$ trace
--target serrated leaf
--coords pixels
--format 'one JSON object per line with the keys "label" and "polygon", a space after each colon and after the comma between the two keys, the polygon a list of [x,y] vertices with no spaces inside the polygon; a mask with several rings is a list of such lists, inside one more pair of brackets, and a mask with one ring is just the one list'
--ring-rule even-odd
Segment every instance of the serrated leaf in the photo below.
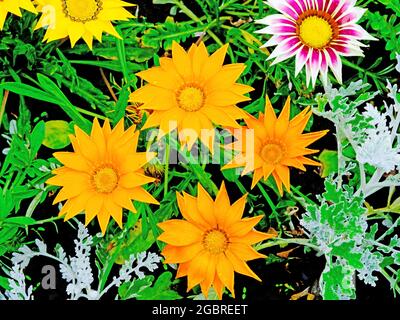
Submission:
{"label": "serrated leaf", "polygon": [[173,275],[169,272],[165,272],[160,275],[152,287],[148,287],[140,292],[137,298],[139,300],[172,300],[181,299],[181,296],[176,292],[170,288],[172,284],[171,280]]}
{"label": "serrated leaf", "polygon": [[359,269],[363,268],[363,264],[361,261],[362,254],[360,253],[354,252],[354,250],[356,246],[355,241],[347,241],[349,242],[344,242],[342,243],[338,246],[334,246],[332,249],[331,254],[335,255],[336,256],[344,258],[349,264],[351,266],[357,269]]}

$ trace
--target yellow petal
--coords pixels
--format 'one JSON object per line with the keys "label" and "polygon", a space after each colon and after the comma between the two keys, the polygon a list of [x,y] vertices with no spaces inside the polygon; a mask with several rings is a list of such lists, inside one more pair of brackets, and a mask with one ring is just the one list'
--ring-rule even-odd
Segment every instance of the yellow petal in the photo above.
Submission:
{"label": "yellow petal", "polygon": [[181,77],[187,81],[191,80],[193,76],[192,69],[192,64],[187,53],[186,52],[176,41],[173,41],[172,46],[172,57],[174,65]]}

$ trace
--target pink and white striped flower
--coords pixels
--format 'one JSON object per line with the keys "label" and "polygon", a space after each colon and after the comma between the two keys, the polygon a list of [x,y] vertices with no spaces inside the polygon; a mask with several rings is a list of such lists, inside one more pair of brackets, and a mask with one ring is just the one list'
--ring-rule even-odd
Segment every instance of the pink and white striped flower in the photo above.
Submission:
{"label": "pink and white striped flower", "polygon": [[328,67],[332,70],[337,80],[342,83],[342,62],[339,56],[364,56],[361,47],[368,47],[358,40],[377,40],[360,26],[356,24],[367,10],[355,6],[357,0],[269,0],[265,3],[280,12],[280,14],[272,14],[256,22],[268,26],[256,32],[274,36],[262,47],[277,46],[267,60],[274,59],[273,65],[295,56],[296,58],[295,75],[296,77],[304,66],[306,70],[307,87],[311,80],[314,88],[319,72],[325,85],[328,81]]}

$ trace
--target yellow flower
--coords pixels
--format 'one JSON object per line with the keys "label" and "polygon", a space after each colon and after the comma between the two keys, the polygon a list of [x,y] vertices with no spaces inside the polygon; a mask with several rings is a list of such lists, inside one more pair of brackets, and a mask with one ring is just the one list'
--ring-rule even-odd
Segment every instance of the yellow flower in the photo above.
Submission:
{"label": "yellow flower", "polygon": [[302,134],[312,114],[309,106],[294,118],[290,121],[290,97],[288,97],[285,105],[278,119],[276,116],[270,101],[266,96],[266,102],[265,115],[261,113],[258,119],[252,117],[245,120],[248,128],[254,130],[253,141],[251,141],[253,148],[247,148],[249,141],[245,141],[249,138],[247,134],[241,134],[236,138],[239,140],[231,145],[233,150],[242,151],[228,164],[221,169],[244,167],[242,175],[246,175],[250,172],[254,171],[252,184],[252,189],[263,176],[266,181],[272,174],[281,195],[283,195],[283,186],[290,192],[290,174],[289,167],[294,167],[306,172],[304,165],[321,166],[318,162],[311,160],[305,156],[310,155],[318,152],[318,150],[313,150],[306,147],[325,135],[328,130]]}
{"label": "yellow flower", "polygon": [[20,17],[22,16],[20,9],[24,9],[34,13],[36,13],[35,7],[33,5],[31,0],[0,0],[0,30],[2,30],[4,25],[5,20],[9,12],[14,14]]}
{"label": "yellow flower", "polygon": [[190,150],[199,137],[202,142],[210,148],[215,134],[213,124],[231,127],[238,127],[237,119],[247,118],[247,113],[236,106],[236,104],[251,99],[243,95],[250,92],[254,88],[236,82],[245,68],[245,64],[235,64],[223,65],[228,46],[226,44],[209,57],[206,46],[202,42],[198,45],[193,44],[187,53],[178,43],[173,42],[172,49],[172,58],[164,57],[160,59],[160,66],[137,73],[139,77],[149,83],[131,94],[130,101],[134,103],[144,103],[140,108],[153,111],[145,124],[144,129],[160,126],[160,133],[159,138],[177,128],[182,146],[187,144]]}
{"label": "yellow flower", "polygon": [[96,215],[104,235],[111,216],[122,229],[123,208],[136,212],[131,199],[147,203],[159,204],[156,200],[140,186],[154,181],[154,179],[144,175],[142,167],[156,155],[152,153],[136,153],[139,132],[135,132],[135,125],[125,131],[122,119],[112,131],[107,119],[101,128],[96,118],[90,136],[75,126],[75,136],[70,136],[74,152],[55,152],[53,156],[65,165],[54,170],[55,175],[46,182],[51,185],[61,186],[62,188],[55,199],[53,204],[67,200],[60,212],[59,216],[65,215],[65,221],[84,211],[86,215],[86,226]]}
{"label": "yellow flower", "polygon": [[199,183],[197,198],[185,193],[177,195],[178,206],[185,220],[172,219],[158,224],[164,232],[157,238],[167,244],[161,253],[165,256],[165,263],[174,263],[179,264],[176,278],[188,276],[188,291],[200,283],[202,293],[207,297],[211,284],[222,300],[223,288],[227,287],[234,297],[234,271],[261,281],[259,277],[250,269],[246,261],[266,257],[253,249],[251,245],[275,236],[254,230],[254,226],[258,224],[263,216],[242,219],[243,212],[246,202],[246,195],[231,205],[224,183],[221,188],[214,202],[210,196]]}
{"label": "yellow flower", "polygon": [[48,42],[69,37],[71,43],[71,47],[74,47],[77,41],[82,38],[92,50],[92,43],[94,38],[101,42],[102,38],[102,33],[106,32],[118,38],[121,38],[110,21],[116,20],[127,20],[134,16],[123,7],[131,6],[135,5],[119,0],[36,0],[38,5],[37,8],[42,14],[34,30],[41,28],[47,28],[44,39]]}

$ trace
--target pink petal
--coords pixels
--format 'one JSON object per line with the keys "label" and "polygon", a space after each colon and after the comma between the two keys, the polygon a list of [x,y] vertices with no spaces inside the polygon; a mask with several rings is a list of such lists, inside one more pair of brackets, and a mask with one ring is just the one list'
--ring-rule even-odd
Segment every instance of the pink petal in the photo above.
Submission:
{"label": "pink petal", "polygon": [[338,44],[332,44],[331,47],[332,48],[336,51],[340,53],[342,55],[347,56],[349,54],[351,50],[346,46]]}
{"label": "pink petal", "polygon": [[318,74],[321,68],[321,62],[322,58],[321,51],[316,49],[313,49],[313,52],[312,52],[310,61],[311,75],[312,84],[314,87],[318,76]]}
{"label": "pink petal", "polygon": [[326,12],[332,15],[333,14],[336,9],[337,11],[338,6],[341,4],[341,0],[330,0],[329,3],[330,5],[326,8]]}
{"label": "pink petal", "polygon": [[360,32],[354,28],[350,28],[352,27],[348,28],[341,28],[339,31],[339,35],[349,36],[353,37],[358,38],[363,35]]}
{"label": "pink petal", "polygon": [[325,11],[325,6],[326,6],[328,2],[323,0],[318,0],[314,1],[316,2],[316,10]]}
{"label": "pink petal", "polygon": [[353,9],[355,4],[356,4],[356,0],[343,0],[341,7],[340,4],[337,9],[332,13],[332,17],[334,18],[338,18],[340,17],[348,11],[352,10]]}
{"label": "pink petal", "polygon": [[334,74],[339,83],[342,83],[342,63],[339,56],[335,50],[331,48],[326,48],[327,55],[328,61],[329,66]]}
{"label": "pink petal", "polygon": [[291,48],[286,52],[283,53],[275,59],[271,65],[274,65],[294,56],[297,54],[302,44],[301,43],[297,43],[299,44]]}
{"label": "pink petal", "polygon": [[327,53],[324,49],[321,53],[322,53],[321,68],[320,72],[321,74],[322,82],[324,86],[327,86],[328,82],[328,62]]}
{"label": "pink petal", "polygon": [[272,7],[274,8],[285,15],[295,20],[297,20],[298,16],[299,16],[297,12],[292,8],[289,6],[286,0],[270,0],[266,3],[268,4]]}
{"label": "pink petal", "polygon": [[296,57],[295,70],[295,76],[297,76],[299,74],[301,70],[304,66],[311,55],[312,51],[308,46],[304,46],[304,44],[298,52]]}
{"label": "pink petal", "polygon": [[268,60],[275,58],[292,50],[294,48],[299,47],[297,46],[301,43],[297,36],[293,36],[288,38],[279,44],[278,45],[268,58]]}
{"label": "pink petal", "polygon": [[356,23],[364,14],[366,10],[361,8],[355,7],[348,13],[346,13],[341,16],[337,18],[337,23],[342,26],[348,24],[352,23]]}
{"label": "pink petal", "polygon": [[305,66],[306,68],[306,83],[307,87],[309,86],[311,78],[311,69],[310,62],[308,61]]}
{"label": "pink petal", "polygon": [[261,48],[273,46],[275,46],[282,42],[282,41],[286,39],[286,36],[281,36],[283,35],[277,36],[277,35],[270,38],[266,43],[261,46]]}
{"label": "pink petal", "polygon": [[301,8],[301,13],[305,12],[307,9],[307,1],[305,0],[297,0],[297,5],[298,3],[300,10]]}
{"label": "pink petal", "polygon": [[296,27],[292,26],[284,25],[271,25],[259,31],[263,31],[261,32],[267,34],[286,35],[295,35],[297,30]]}
{"label": "pink petal", "polygon": [[282,24],[295,25],[295,22],[292,20],[285,17],[284,15],[280,14],[273,14],[267,16],[262,19],[256,21],[257,23],[262,24],[269,25]]}
{"label": "pink petal", "polygon": [[345,56],[364,56],[363,52],[360,48],[359,46],[352,45],[350,41],[345,42],[335,41],[336,42],[331,45],[331,48],[338,52],[340,55]]}
{"label": "pink petal", "polygon": [[288,6],[289,6],[298,14],[296,15],[300,15],[303,11],[303,10],[299,5],[296,0],[286,0],[288,4]]}

